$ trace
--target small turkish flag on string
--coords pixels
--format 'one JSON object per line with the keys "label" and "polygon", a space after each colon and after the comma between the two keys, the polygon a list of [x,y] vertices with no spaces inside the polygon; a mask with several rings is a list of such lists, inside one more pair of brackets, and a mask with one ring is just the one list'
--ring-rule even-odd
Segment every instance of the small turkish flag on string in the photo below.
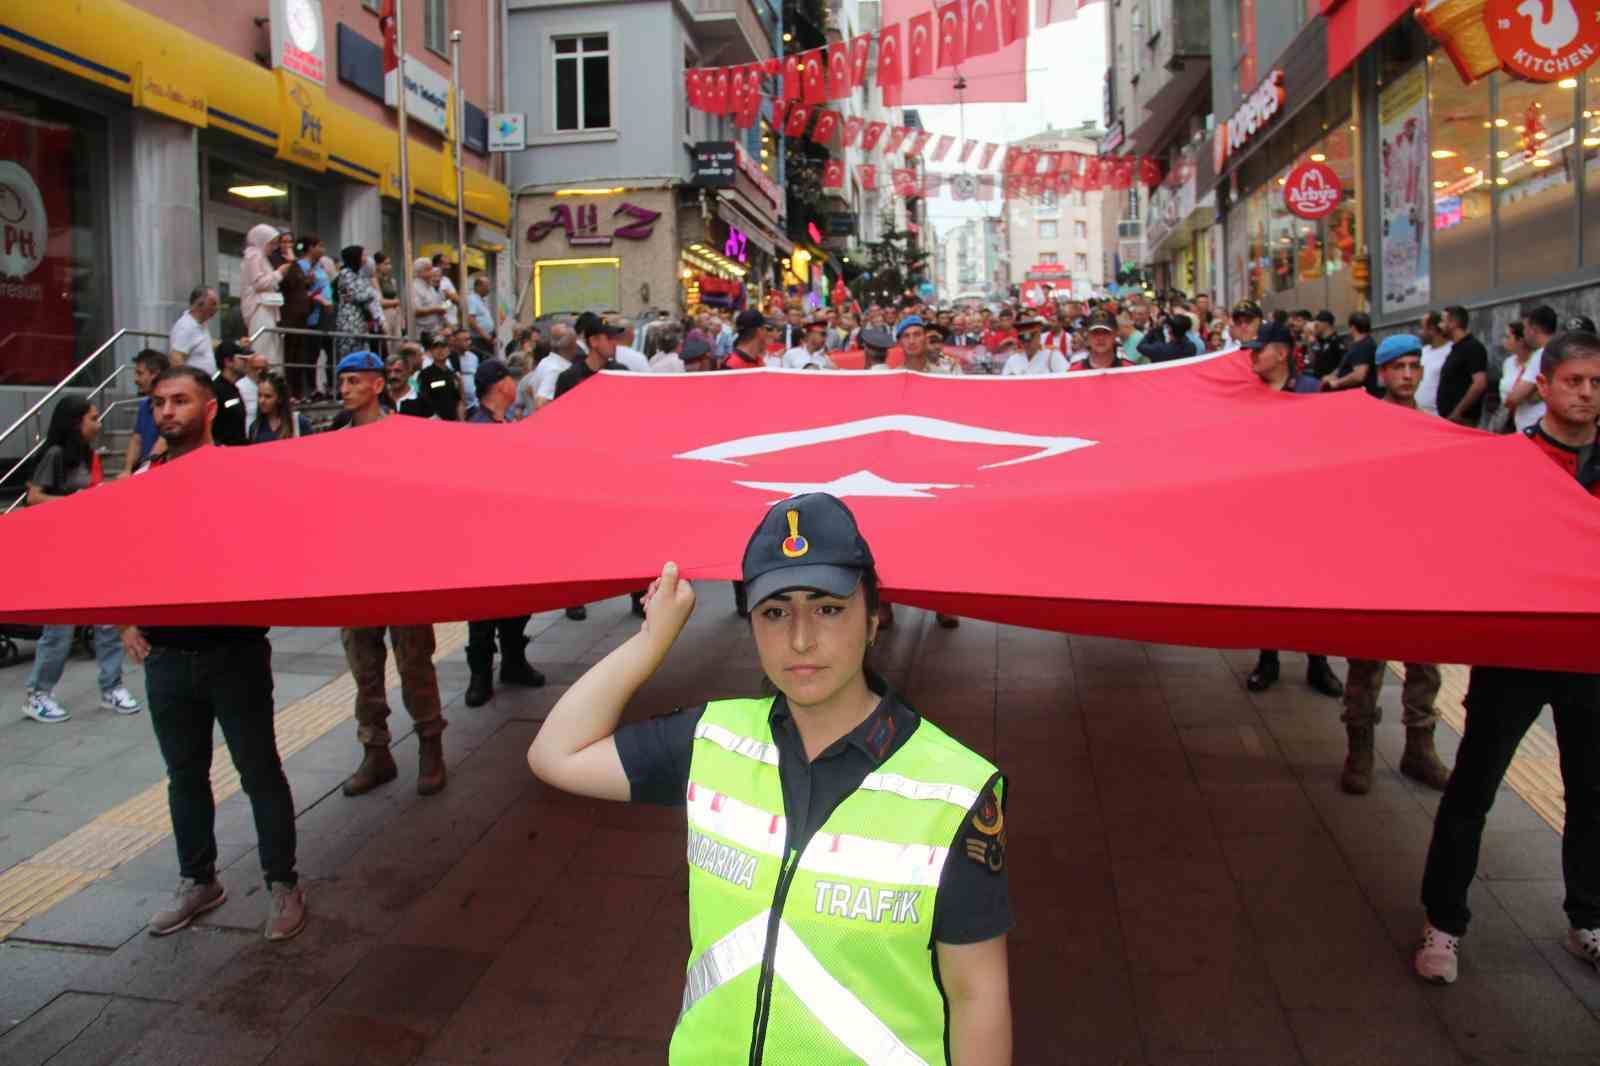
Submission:
{"label": "small turkish flag on string", "polygon": [[926,131],[917,130],[905,152],[910,156],[920,156],[933,135]]}
{"label": "small turkish flag on string", "polygon": [[964,61],[965,39],[962,9],[963,0],[950,0],[938,8],[938,66],[942,68],[960,65]]}
{"label": "small turkish flag on string", "polygon": [[784,131],[786,136],[804,136],[813,108],[803,105],[793,105],[788,115]]}
{"label": "small turkish flag on string", "polygon": [[894,194],[903,198],[909,198],[917,195],[919,190],[916,171],[910,168],[894,168],[891,172],[891,181]]}
{"label": "small turkish flag on string", "polygon": [[998,35],[1002,47],[1027,37],[1028,33],[1028,0],[999,0],[1000,9]]}
{"label": "small turkish flag on string", "polygon": [[934,198],[939,196],[943,189],[944,175],[935,173],[924,173],[923,196],[927,198]]}
{"label": "small turkish flag on string", "polygon": [[933,162],[943,162],[946,156],[954,144],[956,138],[946,135],[941,135],[935,145],[931,158]]}
{"label": "small turkish flag on string", "polygon": [[827,77],[829,99],[836,101],[846,99],[850,96],[852,91],[849,46],[846,42],[831,44],[828,49]]}
{"label": "small turkish flag on string", "polygon": [[885,155],[894,155],[901,147],[912,132],[908,127],[898,126],[892,128],[883,150]]}
{"label": "small turkish flag on string", "polygon": [[863,151],[872,151],[876,149],[887,128],[887,124],[879,119],[867,123],[864,129],[861,144]]}
{"label": "small turkish flag on string", "polygon": [[987,170],[990,166],[999,147],[997,144],[985,142],[978,164],[978,170]]}
{"label": "small turkish flag on string", "polygon": [[785,129],[785,118],[788,112],[794,105],[792,101],[779,97],[772,100],[772,125],[774,129]]}
{"label": "small turkish flag on string", "polygon": [[1113,189],[1117,191],[1126,191],[1132,188],[1134,182],[1135,168],[1136,161],[1130,157],[1123,157],[1113,160],[1111,168],[1111,184]]}
{"label": "small turkish flag on string", "polygon": [[966,14],[966,35],[965,50],[967,57],[974,58],[992,53],[999,48],[999,33],[994,0],[970,0]]}
{"label": "small turkish flag on string", "polygon": [[854,147],[858,142],[866,121],[857,115],[846,118],[843,127],[841,146],[848,148]]}
{"label": "small turkish flag on string", "polygon": [[1089,191],[1096,191],[1102,189],[1103,179],[1103,168],[1101,162],[1097,157],[1083,156],[1082,160],[1079,187]]}
{"label": "small turkish flag on string", "polygon": [[754,127],[759,117],[763,96],[759,90],[759,76],[753,76],[747,79],[747,92],[735,116],[735,125],[742,130],[747,130]]}
{"label": "small turkish flag on string", "polygon": [[860,34],[850,42],[849,55],[852,89],[862,88],[866,86],[872,39],[872,34]]}
{"label": "small turkish flag on string", "polygon": [[995,176],[987,173],[976,175],[976,192],[975,199],[979,201],[989,201],[994,199],[995,187]]}
{"label": "small turkish flag on string", "polygon": [[1020,198],[1024,190],[1024,180],[1021,176],[1012,174],[1005,174],[1002,179],[1002,194],[1005,199],[1015,199]]}
{"label": "small turkish flag on string", "polygon": [[1140,183],[1148,188],[1154,188],[1162,182],[1162,174],[1159,161],[1151,157],[1141,157],[1138,162]]}
{"label": "small turkish flag on string", "polygon": [[728,71],[724,68],[715,68],[710,74],[712,87],[707,102],[707,110],[716,114],[726,113],[728,109],[729,89],[729,78]]}
{"label": "small turkish flag on string", "polygon": [[842,160],[831,159],[825,164],[822,182],[822,187],[826,189],[839,189],[844,187],[844,164]]}
{"label": "small turkish flag on string", "polygon": [[827,87],[824,69],[824,50],[819,48],[804,53],[802,62],[803,78],[802,100],[808,105],[817,105],[827,101]]}
{"label": "small turkish flag on string", "polygon": [[935,67],[935,40],[933,16],[931,11],[911,18],[907,23],[908,29],[908,54],[907,77],[913,79],[931,75]]}
{"label": "small turkish flag on string", "polygon": [[695,110],[703,110],[700,89],[700,72],[694,68],[685,69],[685,82],[686,98],[689,106]]}
{"label": "small turkish flag on string", "polygon": [[889,107],[897,106],[901,95],[903,46],[902,39],[903,24],[897,23],[884,28],[879,35],[879,55],[877,81],[882,92],[884,106]]}
{"label": "small turkish flag on string", "polygon": [[793,101],[801,98],[802,92],[803,73],[800,54],[793,54],[784,57],[783,62],[782,91],[781,95],[784,99]]}
{"label": "small turkish flag on string", "polygon": [[813,129],[811,138],[814,142],[826,145],[830,144],[839,126],[840,116],[836,111],[824,109],[819,112]]}
{"label": "small turkish flag on string", "polygon": [[876,165],[863,163],[857,166],[857,175],[863,190],[876,190],[878,186]]}
{"label": "small turkish flag on string", "polygon": [[741,67],[733,67],[731,72],[729,85],[730,89],[727,104],[728,113],[737,114],[743,107],[747,91],[747,81],[745,69]]}
{"label": "small turkish flag on string", "polygon": [[978,141],[974,139],[964,140],[958,159],[959,164],[967,164],[977,146]]}

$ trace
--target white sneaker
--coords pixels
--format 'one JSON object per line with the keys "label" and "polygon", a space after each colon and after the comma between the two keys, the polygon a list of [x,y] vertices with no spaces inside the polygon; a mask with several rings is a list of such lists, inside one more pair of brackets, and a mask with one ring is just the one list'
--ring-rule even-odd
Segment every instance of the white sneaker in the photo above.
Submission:
{"label": "white sneaker", "polygon": [[125,686],[120,685],[111,689],[103,691],[101,695],[101,706],[112,709],[122,715],[129,715],[138,713],[141,709],[141,705]]}
{"label": "white sneaker", "polygon": [[1566,949],[1574,956],[1600,969],[1600,928],[1586,929],[1571,928],[1565,942]]}
{"label": "white sneaker", "polygon": [[28,690],[22,714],[42,723],[57,723],[67,721],[70,717],[69,713],[57,703],[49,692]]}
{"label": "white sneaker", "polygon": [[1415,956],[1414,967],[1419,977],[1432,983],[1448,985],[1454,983],[1458,974],[1458,958],[1460,938],[1447,934],[1425,922],[1422,942]]}

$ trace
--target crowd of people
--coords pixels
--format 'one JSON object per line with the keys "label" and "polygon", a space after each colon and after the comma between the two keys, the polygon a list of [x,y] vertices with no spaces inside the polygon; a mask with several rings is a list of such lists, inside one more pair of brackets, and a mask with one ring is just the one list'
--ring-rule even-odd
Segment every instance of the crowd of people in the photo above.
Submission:
{"label": "crowd of people", "polygon": [[[1247,300],[1220,314],[1203,295],[1065,302],[1057,308],[944,308],[916,301],[815,311],[793,302],[728,314],[711,308],[631,322],[592,312],[521,328],[500,353],[485,281],[461,301],[435,263],[418,261],[412,309],[433,328],[382,353],[364,345],[337,348],[333,369],[341,411],[324,432],[357,430],[394,415],[496,425],[531,417],[601,372],[688,373],[769,367],[805,371],[904,369],[936,374],[1068,375],[1243,349],[1264,388],[1306,394],[1361,389],[1380,401],[1466,426],[1519,434],[1600,498],[1600,460],[1595,449],[1600,346],[1593,321],[1532,306],[1498,340],[1507,353],[1493,385],[1487,349],[1457,305],[1424,315],[1416,330],[1376,338],[1368,316],[1299,311],[1267,313]],[[307,917],[295,870],[293,806],[273,739],[270,654],[264,629],[249,627],[100,627],[93,629],[103,706],[124,715],[142,708],[121,680],[124,658],[146,664],[147,703],[167,768],[181,880],[173,901],[151,919],[152,934],[172,933],[226,898],[216,874],[208,777],[213,722],[219,721],[255,811],[262,865],[269,887],[268,939],[293,937]],[[1426,921],[1414,968],[1427,981],[1454,982],[1484,821],[1518,742],[1547,703],[1553,707],[1567,800],[1563,861],[1572,953],[1600,967],[1600,675],[1472,667],[1466,730],[1452,771],[1434,748],[1440,673],[1436,664],[1406,662],[1402,701],[1406,743],[1400,773],[1443,793],[1422,880]],[[134,359],[134,379],[145,396],[124,461],[125,472],[144,476],[205,446],[264,444],[314,432],[296,402],[303,397],[267,345],[202,341],[217,295],[202,286],[173,330],[169,352],[150,348]],[[404,705],[421,740],[417,790],[427,796],[445,788],[444,732],[431,625],[348,628],[341,635],[357,689],[355,715],[362,760],[343,788],[356,797],[396,779],[384,679],[386,640],[398,659]],[[310,304],[345,325],[388,329],[391,308],[373,258],[352,247],[326,286],[318,279],[320,242],[260,233],[257,293],[270,293],[300,269]],[[1343,703],[1348,749],[1340,784],[1352,795],[1371,791],[1384,661],[1350,660],[1342,682],[1324,655],[1307,654],[1308,684]],[[45,452],[29,484],[29,505],[43,505],[101,483],[98,410],[69,396],[56,407]],[[493,699],[497,653],[500,684],[540,686],[545,677],[526,660],[526,615],[469,622],[467,707]],[[72,626],[50,626],[39,643],[23,713],[40,722],[64,722],[70,715],[52,696],[73,638]],[[1264,649],[1245,684],[1262,692],[1279,681],[1280,653]],[[874,629],[893,624],[888,604],[873,599]],[[316,294],[336,284],[340,298],[324,305]],[[346,319],[344,307],[357,306],[364,320]]]}

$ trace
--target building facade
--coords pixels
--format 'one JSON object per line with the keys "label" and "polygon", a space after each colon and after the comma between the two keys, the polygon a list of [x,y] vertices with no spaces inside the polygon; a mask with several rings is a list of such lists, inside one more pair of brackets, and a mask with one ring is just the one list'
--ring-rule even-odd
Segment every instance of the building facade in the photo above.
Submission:
{"label": "building facade", "polygon": [[968,219],[948,229],[939,237],[934,258],[939,272],[935,279],[941,299],[948,300],[960,297],[976,297],[988,300],[1005,298],[1009,283],[1008,263],[1005,258],[1005,221],[999,218],[988,217]]}
{"label": "building facade", "polygon": [[[353,243],[400,259],[399,145],[393,109],[386,101],[377,3],[360,0],[276,0],[255,9],[178,0],[99,0],[91,5],[8,5],[0,17],[0,191],[13,205],[10,250],[0,257],[0,426],[4,426],[120,328],[165,332],[186,306],[193,286],[214,286],[224,309],[209,326],[217,337],[239,334],[237,283],[246,233],[259,222],[322,237],[332,256]],[[424,0],[406,5],[411,203],[415,247],[456,245],[456,192],[449,127],[449,30],[461,30],[465,203],[470,262],[495,272],[508,241],[509,194],[487,149],[487,114],[499,107],[496,29],[486,5]],[[156,338],[129,338],[78,379],[90,386]],[[30,442],[13,438],[0,452],[20,455]]]}
{"label": "building facade", "polygon": [[[1055,296],[1083,299],[1103,291],[1107,283],[1104,199],[1121,195],[1115,192],[1078,190],[1061,195],[1049,190],[1037,197],[1014,197],[1005,202],[1005,225],[1008,284],[1022,291],[1029,285],[1048,286]],[[1100,152],[1102,131],[1093,123],[1067,130],[1050,129],[1013,143],[1022,150],[1065,151],[1094,155]]]}

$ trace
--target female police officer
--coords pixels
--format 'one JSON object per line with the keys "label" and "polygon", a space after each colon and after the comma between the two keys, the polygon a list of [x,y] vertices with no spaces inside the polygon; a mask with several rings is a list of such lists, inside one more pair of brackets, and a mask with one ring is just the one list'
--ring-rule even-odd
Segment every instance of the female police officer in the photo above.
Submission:
{"label": "female police officer", "polygon": [[872,555],[849,510],[832,496],[811,493],[773,506],[746,546],[743,568],[758,656],[775,694],[759,699],[719,700],[617,729],[629,699],[660,665],[694,609],[694,592],[669,561],[649,592],[643,629],[577,680],[552,710],[528,753],[532,771],[551,785],[592,797],[687,807],[691,952],[681,1013],[670,1045],[671,1064],[879,1064],[1010,1064],[1011,1040],[1005,935],[1012,921],[1004,871],[1003,779],[994,766],[956,742],[897,698],[864,661],[876,634],[877,579]]}

